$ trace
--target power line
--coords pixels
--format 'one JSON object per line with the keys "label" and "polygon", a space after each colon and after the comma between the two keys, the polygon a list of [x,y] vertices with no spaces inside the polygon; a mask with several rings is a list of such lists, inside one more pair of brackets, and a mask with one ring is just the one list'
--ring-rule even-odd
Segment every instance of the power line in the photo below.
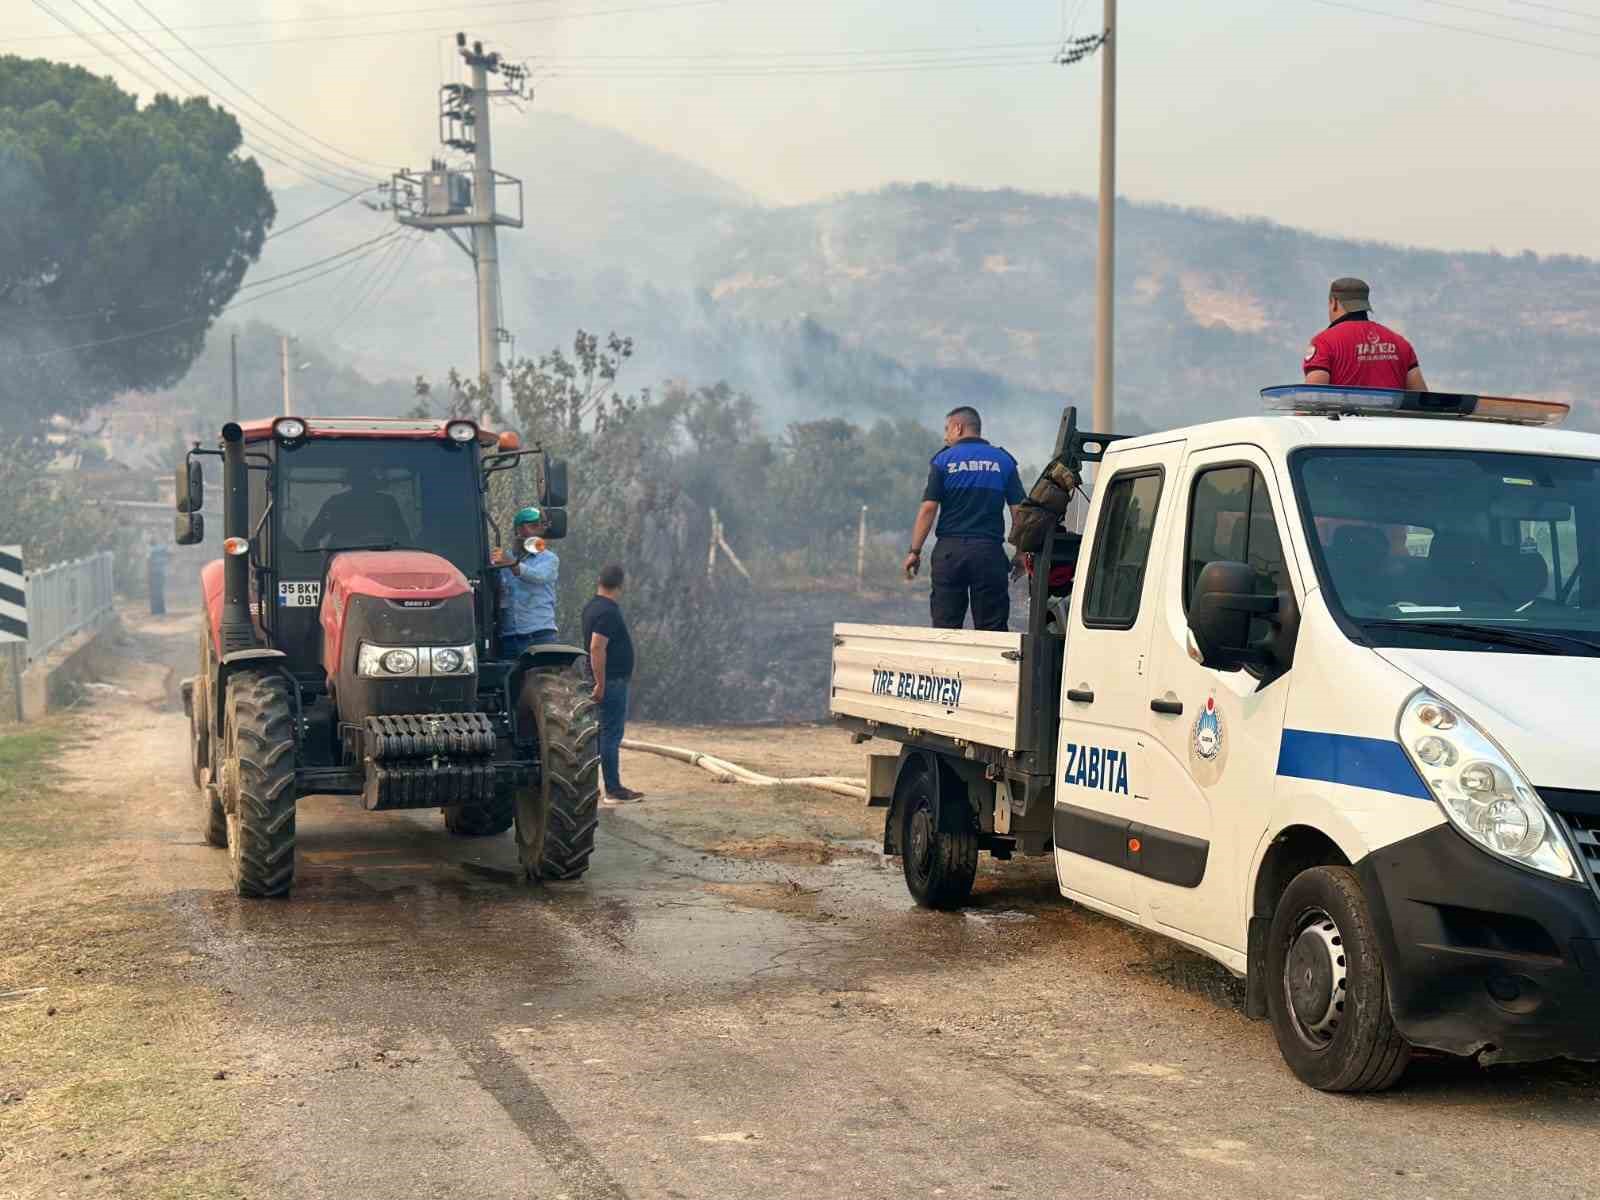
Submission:
{"label": "power line", "polygon": [[238,290],[242,291],[262,286],[299,275],[327,263],[342,259],[363,249],[399,236],[404,231],[397,229],[392,230],[339,252],[294,269],[273,276],[243,284]]}
{"label": "power line", "polygon": [[675,80],[694,81],[723,78],[771,78],[787,76],[822,76],[1029,67],[1053,66],[1055,61],[1051,58],[1014,56],[972,59],[954,59],[895,64],[844,65],[821,64],[780,69],[750,70],[745,69],[665,72],[629,71],[606,71],[598,69],[553,69],[541,78],[550,80],[577,79],[603,79],[620,81]]}
{"label": "power line", "polygon": [[[232,302],[219,309],[214,314],[185,318],[148,329],[104,339],[81,343],[33,355],[15,355],[3,361],[12,363],[40,361],[83,350],[123,343],[161,334],[189,325],[212,321],[225,314],[247,305],[304,285],[349,267],[360,261],[362,256],[336,263],[322,271],[293,283]],[[366,254],[377,253],[375,248],[369,248]],[[395,231],[390,236],[396,236],[400,231]]]}
{"label": "power line", "polygon": [[155,21],[186,50],[193,54],[216,75],[264,112],[282,124],[337,155],[354,163],[387,171],[388,167],[361,158],[332,145],[278,113],[261,101],[192,46],[163,21],[141,0],[132,0],[138,9]]}
{"label": "power line", "polygon": [[378,190],[383,185],[375,185],[362,191],[351,193],[340,200],[286,227],[275,230],[263,240],[269,241],[298,229],[360,198],[369,192]]}
{"label": "power line", "polygon": [[1600,37],[1600,31],[1582,29],[1578,27],[1550,21],[1491,10],[1456,2],[1456,0],[1421,0],[1426,4],[1528,25],[1591,38]]}
{"label": "power line", "polygon": [[410,237],[417,236],[415,232],[407,230],[403,236],[387,243],[381,253],[374,256],[371,264],[365,273],[354,272],[333,291],[328,303],[326,321],[331,321],[343,311],[347,317],[349,310],[341,302],[352,296],[364,296],[368,287],[388,262],[394,258]]}
{"label": "power line", "polygon": [[[195,52],[315,42],[319,43],[372,38],[430,35],[458,32],[459,23],[447,25],[309,35],[206,44],[197,47]],[[490,23],[492,28],[507,25],[555,23],[584,18],[642,14],[723,5],[731,0],[676,0],[671,2],[602,9],[586,9],[538,17],[499,18]],[[117,60],[118,55],[101,52],[100,57]]]}
{"label": "power line", "polygon": [[[82,0],[72,0],[76,5],[107,32],[133,51],[136,59],[153,69],[175,87],[181,97],[188,89],[170,74],[151,61],[104,20],[88,9]],[[248,149],[296,174],[337,191],[347,193],[348,189],[329,182],[313,173],[290,164],[271,152],[252,144],[247,137],[244,142]],[[35,5],[90,46],[99,49],[100,45],[95,38],[53,9],[42,0],[32,0]],[[162,92],[164,88],[139,69],[129,66],[129,71],[154,94]],[[106,55],[102,52],[102,56],[125,62],[124,56]],[[293,155],[270,142],[279,153]],[[245,128],[241,119],[241,132]]]}
{"label": "power line", "polygon": [[[402,231],[391,229],[388,233],[293,270],[272,277],[243,284],[236,291],[243,291],[297,275],[327,263],[335,261],[394,236]],[[71,321],[90,320],[97,317],[136,312],[151,308],[163,307],[167,301],[154,301],[139,305],[119,306],[106,306],[99,309],[67,314],[50,314],[51,323],[63,323]]]}
{"label": "power line", "polygon": [[734,50],[722,53],[675,55],[649,54],[539,55],[537,59],[541,64],[596,63],[643,61],[654,63],[697,62],[704,61],[738,63],[746,60],[754,64],[770,60],[779,64],[788,59],[824,59],[844,57],[882,57],[889,61],[899,57],[949,54],[964,55],[1001,51],[1038,50],[1059,47],[1062,43],[1054,39],[1000,43],[981,43],[965,45],[903,48],[856,48],[809,50],[747,51]]}
{"label": "power line", "polygon": [[[562,0],[490,0],[480,3],[470,3],[465,1],[460,3],[409,8],[347,13],[334,15],[314,15],[180,25],[172,28],[187,32],[297,24],[364,21],[386,17],[420,15],[449,11],[475,11],[497,8],[547,7]],[[9,39],[19,43],[56,40],[62,40],[69,35],[51,34]],[[159,30],[145,30],[152,33]]]}
{"label": "power line", "polygon": [[[131,23],[114,11],[102,0],[89,0],[130,32],[135,33],[154,53],[158,54],[200,89],[200,94],[213,97],[213,89],[201,78],[178,62],[169,52],[157,45],[148,37],[133,30]],[[345,175],[355,179],[362,179],[360,175],[339,163],[308,150],[302,155],[280,145],[275,141],[268,142],[277,153],[286,155],[306,165],[338,176]],[[182,91],[185,86],[133,45],[105,22],[95,18],[121,42]],[[88,12],[83,0],[73,0],[83,11]],[[259,129],[252,135],[265,141],[265,136]],[[243,124],[245,117],[236,111],[234,116]],[[284,136],[275,132],[271,136],[278,138]]]}
{"label": "power line", "polygon": [[1555,12],[1588,20],[1600,20],[1600,13],[1563,7],[1546,3],[1537,2],[1537,0],[1508,0],[1512,4]]}
{"label": "power line", "polygon": [[[395,258],[393,269],[386,280],[376,283],[359,297],[345,315],[326,332],[330,337],[360,311],[369,299],[378,300],[385,296],[404,272],[419,245],[423,242],[424,236],[420,233],[416,233],[403,243],[404,248]],[[375,275],[381,273],[381,269]]]}
{"label": "power line", "polygon": [[1478,28],[1442,22],[1346,3],[1341,0],[1309,0],[1309,2],[1327,7],[1403,21],[1429,28],[1435,28],[1521,46],[1540,49],[1575,57],[1590,59],[1600,58],[1600,53],[1572,48],[1495,33]]}

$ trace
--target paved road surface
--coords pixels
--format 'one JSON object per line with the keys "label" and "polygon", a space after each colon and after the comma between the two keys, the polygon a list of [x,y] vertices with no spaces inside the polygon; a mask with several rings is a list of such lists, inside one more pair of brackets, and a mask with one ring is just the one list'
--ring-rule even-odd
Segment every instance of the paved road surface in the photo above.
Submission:
{"label": "paved road surface", "polygon": [[[110,1139],[103,1162],[80,1150],[46,1158],[58,1135],[39,1124],[12,1126],[12,1195],[117,1195],[164,1153],[225,1193],[285,1200],[301,1197],[644,1198],[1023,1197],[1579,1197],[1599,1194],[1600,1069],[1569,1064],[1498,1070],[1424,1063],[1401,1093],[1358,1100],[1307,1091],[1282,1068],[1268,1028],[1240,1016],[1237,985],[1205,962],[1059,901],[1047,873],[1016,871],[966,914],[930,914],[910,905],[895,865],[850,853],[822,866],[739,861],[667,840],[629,810],[605,812],[594,867],[582,883],[530,891],[502,879],[515,860],[507,837],[488,844],[447,839],[435,813],[367,815],[345,800],[310,800],[300,810],[300,881],[290,903],[240,903],[228,890],[224,854],[200,845],[180,712],[110,693],[83,720],[89,742],[69,759],[84,805],[100,805],[81,872],[46,872],[19,890],[18,919],[105,927],[40,960],[38,982],[62,997],[56,1022],[122,991],[72,993],[110,960],[170,999],[157,1020],[182,1026],[143,1044],[191,1036],[197,1061],[174,1068],[174,1088],[205,1086],[230,1123],[216,1140],[193,1128],[162,1144]],[[154,661],[181,663],[192,647],[188,619],[149,627],[133,649]],[[681,776],[716,806],[718,786]],[[146,1068],[140,1087],[159,1089],[162,1069]],[[150,684],[130,663],[127,688]]]}

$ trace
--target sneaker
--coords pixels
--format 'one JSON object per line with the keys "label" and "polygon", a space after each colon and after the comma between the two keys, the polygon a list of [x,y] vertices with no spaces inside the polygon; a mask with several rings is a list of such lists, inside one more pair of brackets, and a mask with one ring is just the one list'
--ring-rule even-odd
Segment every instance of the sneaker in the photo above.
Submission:
{"label": "sneaker", "polygon": [[619,788],[615,792],[607,791],[602,803],[609,807],[613,807],[621,804],[638,802],[644,798],[644,793],[625,788]]}

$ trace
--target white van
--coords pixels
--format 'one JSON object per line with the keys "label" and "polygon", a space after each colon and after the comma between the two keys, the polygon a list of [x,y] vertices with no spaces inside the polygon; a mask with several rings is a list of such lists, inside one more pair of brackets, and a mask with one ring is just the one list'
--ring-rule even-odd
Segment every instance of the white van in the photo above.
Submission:
{"label": "white van", "polygon": [[902,854],[913,895],[937,907],[961,902],[970,891],[977,853],[1053,852],[1063,896],[1182,941],[1246,978],[1250,1015],[1271,1017],[1283,1056],[1302,1081],[1327,1091],[1381,1090],[1397,1081],[1416,1046],[1503,1061],[1600,1056],[1600,763],[1581,706],[1600,693],[1600,437],[1555,430],[1566,405],[1454,395],[1293,386],[1262,393],[1280,413],[1125,439],[1065,430],[1056,455],[1069,467],[1100,461],[1064,642],[1043,624],[1040,570],[1027,634],[847,626],[836,629],[832,711],[861,734],[901,741],[899,754],[873,764],[873,802],[889,807],[884,848]]}

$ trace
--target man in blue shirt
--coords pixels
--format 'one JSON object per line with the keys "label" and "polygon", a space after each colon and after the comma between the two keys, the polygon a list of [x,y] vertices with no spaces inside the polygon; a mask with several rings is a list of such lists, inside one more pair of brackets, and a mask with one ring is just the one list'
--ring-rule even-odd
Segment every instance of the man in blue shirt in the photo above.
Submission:
{"label": "man in blue shirt", "polygon": [[[529,505],[515,515],[514,538],[518,553],[511,559],[498,547],[493,553],[493,562],[500,570],[498,579],[500,646],[502,658],[515,658],[531,646],[553,643],[557,640],[556,619],[556,600],[559,560],[555,552],[547,548],[543,540],[547,527],[540,509]],[[534,539],[537,548],[530,551],[523,548],[529,539]]]}
{"label": "man in blue shirt", "polygon": [[920,568],[923,545],[937,520],[937,540],[932,561],[930,609],[934,628],[962,628],[970,602],[974,629],[1001,631],[1008,629],[1010,602],[1010,564],[1003,547],[1006,507],[1014,512],[1025,496],[1014,457],[981,438],[981,419],[976,409],[963,405],[946,414],[945,448],[931,460],[927,488],[916,518],[904,567],[909,580]]}

